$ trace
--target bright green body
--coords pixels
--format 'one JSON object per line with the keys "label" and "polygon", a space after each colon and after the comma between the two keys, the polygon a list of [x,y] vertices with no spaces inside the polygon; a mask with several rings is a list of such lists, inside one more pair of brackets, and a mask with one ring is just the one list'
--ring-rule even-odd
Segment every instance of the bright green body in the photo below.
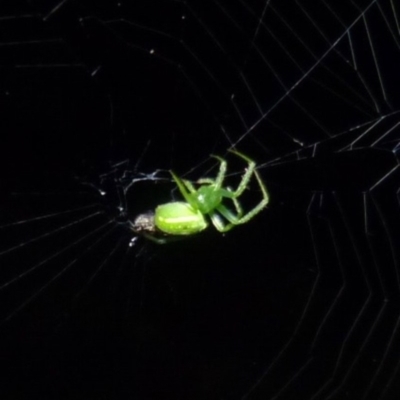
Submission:
{"label": "bright green body", "polygon": [[194,210],[190,204],[183,202],[172,202],[157,206],[155,213],[155,224],[160,231],[172,235],[191,235],[200,232],[205,229],[208,225],[202,213],[198,210]]}
{"label": "bright green body", "polygon": [[[209,220],[219,232],[226,232],[238,225],[247,223],[265,208],[269,201],[269,196],[266,188],[256,168],[255,162],[244,154],[234,150],[229,151],[248,163],[247,167],[236,190],[223,186],[227,167],[227,162],[219,156],[211,156],[220,162],[219,172],[215,178],[201,178],[194,184],[187,180],[183,180],[170,171],[173,179],[185,201],[162,204],[156,208],[155,213],[148,213],[140,215],[131,223],[132,230],[157,243],[167,243],[169,238],[180,236],[196,234],[207,228]],[[238,199],[248,187],[252,175],[256,179],[262,194],[262,199],[254,208],[244,214]],[[229,199],[233,204],[235,211],[230,210],[223,202]]]}

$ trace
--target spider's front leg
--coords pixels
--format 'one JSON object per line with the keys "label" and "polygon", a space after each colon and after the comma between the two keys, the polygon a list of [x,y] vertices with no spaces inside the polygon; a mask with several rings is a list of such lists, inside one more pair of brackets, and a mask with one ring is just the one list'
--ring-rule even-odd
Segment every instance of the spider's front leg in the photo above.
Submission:
{"label": "spider's front leg", "polygon": [[242,153],[239,152],[235,150],[230,150],[228,151],[236,155],[241,158],[248,163],[248,165],[244,174],[234,194],[235,197],[239,197],[244,191],[247,188],[253,173],[256,173],[256,163],[251,159]]}
{"label": "spider's front leg", "polygon": [[220,161],[220,165],[218,174],[214,181],[211,178],[210,181],[214,184],[216,189],[220,189],[221,188],[224,181],[226,175],[227,165],[227,161],[221,157],[220,156],[212,155],[210,156]]}
{"label": "spider's front leg", "polygon": [[[214,225],[220,232],[226,232],[233,228],[234,226],[246,223],[253,218],[265,208],[269,201],[269,195],[264,183],[256,169],[256,164],[252,159],[241,153],[233,150],[229,150],[247,162],[248,166],[235,192],[226,191],[223,196],[226,197],[231,198],[234,203],[237,210],[240,209],[238,215],[234,215],[229,209],[222,204],[220,204],[216,209],[229,223],[224,225],[222,218],[216,213],[211,218]],[[262,200],[252,209],[244,215],[242,215],[240,204],[238,198],[249,185],[251,177],[254,174],[262,193]]]}
{"label": "spider's front leg", "polygon": [[266,207],[269,202],[269,195],[266,187],[261,177],[256,169],[256,164],[253,160],[241,153],[235,151],[234,153],[240,157],[248,162],[248,167],[246,172],[234,196],[237,197],[246,189],[253,173],[257,181],[262,194],[262,199],[259,204],[243,216],[237,220],[235,224],[242,224],[247,222],[254,217]]}
{"label": "spider's front leg", "polygon": [[184,198],[189,204],[193,204],[193,199],[191,195],[195,190],[191,184],[188,184],[188,181],[184,181],[179,177],[172,171],[170,171],[170,173],[178,188]]}

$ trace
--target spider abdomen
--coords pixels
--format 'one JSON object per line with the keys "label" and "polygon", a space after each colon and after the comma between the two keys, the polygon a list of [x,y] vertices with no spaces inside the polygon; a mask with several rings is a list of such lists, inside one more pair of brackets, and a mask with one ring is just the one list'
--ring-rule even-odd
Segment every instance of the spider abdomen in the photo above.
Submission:
{"label": "spider abdomen", "polygon": [[199,210],[195,210],[190,204],[183,202],[173,202],[164,204],[157,207],[155,213],[155,225],[162,232],[173,235],[189,235],[200,232],[207,227],[207,223],[203,215]]}

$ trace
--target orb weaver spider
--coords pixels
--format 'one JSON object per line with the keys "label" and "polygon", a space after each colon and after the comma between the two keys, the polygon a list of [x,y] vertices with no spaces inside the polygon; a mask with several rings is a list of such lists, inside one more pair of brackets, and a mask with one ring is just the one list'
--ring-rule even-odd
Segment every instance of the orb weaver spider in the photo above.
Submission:
{"label": "orb weaver spider", "polygon": [[[235,150],[228,150],[245,161],[248,165],[236,190],[223,186],[227,169],[227,161],[220,156],[210,155],[220,162],[219,171],[215,179],[209,178],[201,178],[196,183],[200,186],[196,189],[190,181],[181,179],[172,170],[170,173],[185,201],[170,202],[157,207],[155,211],[139,215],[130,225],[133,231],[157,243],[166,243],[172,237],[192,235],[201,232],[209,226],[206,216],[219,232],[226,232],[238,225],[246,223],[256,216],[269,203],[269,196],[266,188],[256,169],[256,163],[249,157]],[[252,175],[256,178],[262,194],[262,200],[252,209],[243,215],[243,211],[238,199],[249,185]],[[236,214],[223,204],[224,199],[230,199],[235,207]],[[163,235],[163,237],[157,237],[157,233]]]}

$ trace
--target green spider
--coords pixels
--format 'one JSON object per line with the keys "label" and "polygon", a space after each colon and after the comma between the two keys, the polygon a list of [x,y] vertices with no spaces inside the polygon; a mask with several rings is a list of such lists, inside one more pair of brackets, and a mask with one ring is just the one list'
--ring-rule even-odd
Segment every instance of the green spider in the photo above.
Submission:
{"label": "green spider", "polygon": [[[155,211],[139,215],[134,221],[130,222],[131,228],[134,232],[140,234],[157,243],[166,243],[172,238],[199,233],[208,227],[207,216],[218,232],[227,232],[237,225],[243,224],[248,222],[265,208],[269,201],[269,196],[266,188],[256,169],[256,163],[244,154],[234,150],[229,151],[246,161],[248,165],[236,190],[223,186],[227,168],[226,160],[218,156],[211,156],[220,162],[219,171],[215,179],[209,178],[202,178],[197,181],[198,186],[197,190],[190,181],[179,178],[174,172],[170,171],[171,175],[183,197],[185,201],[165,203],[157,207]],[[238,199],[249,185],[252,175],[254,175],[259,185],[262,195],[262,201],[243,216],[243,211]],[[236,213],[227,208],[222,202],[226,199],[230,199],[233,203]]]}

